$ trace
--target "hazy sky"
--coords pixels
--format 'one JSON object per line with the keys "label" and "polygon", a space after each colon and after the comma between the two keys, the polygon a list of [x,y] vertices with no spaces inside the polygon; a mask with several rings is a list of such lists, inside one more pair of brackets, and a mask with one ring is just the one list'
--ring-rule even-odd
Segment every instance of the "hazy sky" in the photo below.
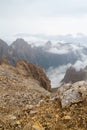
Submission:
{"label": "hazy sky", "polygon": [[74,34],[80,32],[78,33],[82,33],[87,34],[87,0],[0,0],[0,37],[2,36],[18,34],[19,33],[24,33],[35,34],[39,33],[56,35],[59,34],[70,34],[68,33]]}

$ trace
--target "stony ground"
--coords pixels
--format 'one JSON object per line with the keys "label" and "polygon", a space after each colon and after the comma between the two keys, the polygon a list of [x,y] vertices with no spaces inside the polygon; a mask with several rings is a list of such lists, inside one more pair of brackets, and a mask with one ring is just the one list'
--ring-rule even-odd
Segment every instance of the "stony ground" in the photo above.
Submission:
{"label": "stony ground", "polygon": [[85,98],[79,102],[70,104],[70,106],[65,106],[67,107],[62,108],[60,99],[59,98],[56,92],[52,93],[51,93],[47,91],[41,87],[40,86],[39,82],[33,79],[33,78],[21,76],[16,72],[15,68],[7,65],[1,65],[0,68],[0,130],[87,130],[87,99],[86,95]]}
{"label": "stony ground", "polygon": [[34,105],[28,105],[24,107],[18,107],[18,108],[13,106],[9,107],[0,107],[0,129],[2,130],[6,129],[7,130],[87,130],[87,99],[84,99],[84,101],[77,104],[73,104],[70,106],[62,109],[61,106],[59,99],[49,99],[48,95],[45,99],[41,100],[38,104]]}

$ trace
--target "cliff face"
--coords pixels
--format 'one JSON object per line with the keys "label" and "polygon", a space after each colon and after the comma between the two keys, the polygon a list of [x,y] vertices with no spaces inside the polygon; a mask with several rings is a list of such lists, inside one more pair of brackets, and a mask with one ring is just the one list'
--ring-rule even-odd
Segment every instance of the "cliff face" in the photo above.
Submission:
{"label": "cliff face", "polygon": [[87,78],[87,69],[86,68],[82,69],[81,68],[78,72],[74,67],[70,67],[69,70],[68,68],[63,79],[61,82],[66,83],[71,83],[69,82],[74,83],[78,81],[86,80]]}
{"label": "cliff face", "polygon": [[6,43],[2,40],[0,38],[0,59],[1,61],[2,57],[7,55],[8,57],[8,47],[7,43]]}

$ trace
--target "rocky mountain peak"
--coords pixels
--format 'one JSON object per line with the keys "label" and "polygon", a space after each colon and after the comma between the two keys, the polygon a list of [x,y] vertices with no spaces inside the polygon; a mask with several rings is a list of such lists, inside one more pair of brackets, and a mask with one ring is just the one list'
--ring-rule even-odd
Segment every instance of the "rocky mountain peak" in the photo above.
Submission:
{"label": "rocky mountain peak", "polygon": [[67,83],[71,83],[69,82],[74,83],[78,81],[85,80],[87,79],[87,75],[86,77],[87,73],[86,68],[78,70],[77,71],[74,67],[70,66],[72,67],[68,68],[62,81],[60,82]]}
{"label": "rocky mountain peak", "polygon": [[23,39],[21,38],[17,38],[19,39],[15,39],[17,40],[13,42],[11,46],[14,50],[14,48],[19,48],[19,49],[27,46],[28,48],[29,44]]}

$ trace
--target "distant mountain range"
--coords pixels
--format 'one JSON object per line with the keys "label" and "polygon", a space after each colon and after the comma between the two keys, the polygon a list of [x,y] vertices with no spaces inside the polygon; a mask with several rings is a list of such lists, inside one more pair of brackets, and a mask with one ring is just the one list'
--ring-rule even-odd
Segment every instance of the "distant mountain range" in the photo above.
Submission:
{"label": "distant mountain range", "polygon": [[23,59],[31,62],[38,65],[42,66],[45,70],[52,66],[54,67],[58,67],[60,65],[67,64],[69,62],[73,64],[74,64],[77,59],[81,57],[79,56],[78,51],[78,47],[74,45],[69,44],[65,43],[67,44],[57,43],[53,45],[50,41],[49,41],[42,46],[37,46],[39,47],[33,46],[31,45],[26,42],[25,40],[21,39],[17,39],[17,40],[13,42],[9,47],[8,44],[2,40],[0,40],[0,58],[3,58],[1,57],[6,56],[11,64],[15,65],[15,62],[20,59]]}
{"label": "distant mountain range", "polygon": [[[57,42],[53,42],[49,41],[43,44],[44,45],[34,46],[36,45],[32,43],[30,44],[23,39],[21,38],[19,38],[10,45],[9,45],[5,42],[2,40],[0,40],[0,60],[5,56],[8,60],[11,63],[9,64],[15,65],[16,61],[21,60],[26,60],[33,63],[34,64],[38,65],[43,67],[47,73],[50,79],[53,80],[53,83],[57,81],[57,84],[55,84],[56,86],[59,82],[59,76],[62,74],[61,78],[63,78],[66,70],[68,67],[68,66],[72,65],[78,69],[87,65],[87,59],[86,61],[87,55],[87,45],[85,44],[73,43]],[[56,77],[56,81],[55,79]],[[61,79],[60,80],[61,82]]]}

